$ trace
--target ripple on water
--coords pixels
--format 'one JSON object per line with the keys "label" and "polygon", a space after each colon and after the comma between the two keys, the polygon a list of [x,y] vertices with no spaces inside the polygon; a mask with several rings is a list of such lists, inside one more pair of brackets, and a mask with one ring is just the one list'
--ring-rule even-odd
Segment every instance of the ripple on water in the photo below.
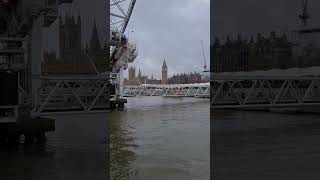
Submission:
{"label": "ripple on water", "polygon": [[186,98],[180,98],[146,97],[144,98],[138,97],[128,98],[128,102],[127,111],[121,114],[116,118],[123,128],[133,127],[133,133],[128,136],[135,136],[133,141],[137,146],[133,148],[135,159],[130,163],[131,171],[135,171],[136,179],[147,180],[151,179],[155,180],[159,179],[164,180],[177,179],[196,180],[209,179],[209,101],[204,99]]}

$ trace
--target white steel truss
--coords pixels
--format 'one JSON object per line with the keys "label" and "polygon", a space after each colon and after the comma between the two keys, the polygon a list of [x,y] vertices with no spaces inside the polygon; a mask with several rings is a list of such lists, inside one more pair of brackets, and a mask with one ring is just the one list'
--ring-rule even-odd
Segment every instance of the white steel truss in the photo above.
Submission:
{"label": "white steel truss", "polygon": [[110,3],[110,29],[119,32],[124,33],[128,24],[129,21],[134,7],[136,2],[136,0],[111,0]]}
{"label": "white steel truss", "polygon": [[211,82],[211,108],[234,108],[267,107],[276,107],[299,106],[320,106],[320,77],[313,77],[309,76],[295,77],[292,76],[288,77],[224,77],[214,78]]}
{"label": "white steel truss", "polygon": [[121,92],[122,97],[123,96],[159,96],[186,97],[210,97],[210,84],[208,83],[201,83],[197,84],[185,84],[163,85],[150,84],[134,85],[128,85],[124,86]]}
{"label": "white steel truss", "polygon": [[124,81],[123,74],[123,70],[126,70],[128,68],[128,64],[133,62],[136,58],[138,56],[138,52],[135,44],[129,42],[129,37],[126,37],[125,32],[127,28],[129,22],[135,5],[137,0],[111,0],[110,3],[110,53],[111,55],[110,60],[110,64],[112,68],[112,73],[117,73],[118,77],[117,82],[113,84],[116,88],[116,94],[119,95],[119,93],[122,89],[123,79]]}
{"label": "white steel truss", "polygon": [[109,96],[110,96],[108,87],[109,79],[104,77],[94,76],[77,76],[73,77],[42,77],[41,85],[35,98],[32,114],[54,114],[66,112],[71,113],[84,113],[107,112],[110,106],[109,101]]}

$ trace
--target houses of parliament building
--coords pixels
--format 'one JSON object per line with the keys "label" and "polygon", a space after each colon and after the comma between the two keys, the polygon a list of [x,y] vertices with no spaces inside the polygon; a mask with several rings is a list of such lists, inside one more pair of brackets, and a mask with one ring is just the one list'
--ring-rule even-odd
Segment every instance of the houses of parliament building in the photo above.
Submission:
{"label": "houses of parliament building", "polygon": [[59,18],[59,51],[60,57],[57,57],[56,52],[49,52],[45,51],[43,56],[42,67],[42,75],[92,75],[97,73],[93,65],[94,64],[98,72],[105,72],[107,69],[108,54],[109,48],[106,43],[103,48],[100,42],[98,33],[95,21],[94,23],[90,40],[88,44],[87,42],[85,48],[83,48],[82,43],[82,28],[81,19],[79,15],[76,22],[74,16],[70,16],[66,15],[63,22],[61,15]]}
{"label": "houses of parliament building", "polygon": [[136,77],[136,68],[134,67],[130,67],[128,70],[128,79],[125,79],[124,82],[125,85],[131,85],[148,84],[168,84],[168,70],[165,59],[163,62],[162,68],[162,79],[160,80],[154,78],[152,74],[151,78],[147,77],[149,76],[143,75],[141,74],[141,70],[139,69],[138,75]]}
{"label": "houses of parliament building", "polygon": [[294,66],[292,59],[292,44],[287,39],[286,34],[281,35],[277,36],[276,32],[271,32],[269,36],[265,36],[260,33],[257,34],[256,38],[252,37],[249,41],[245,40],[239,35],[236,40],[232,40],[228,36],[224,44],[221,43],[219,38],[215,38],[215,42],[211,48],[211,53],[213,56],[213,61],[210,68],[214,72],[226,72],[249,71],[258,70],[281,69],[286,69]]}
{"label": "houses of parliament building", "polygon": [[162,74],[161,75],[162,79],[160,80],[154,78],[152,74],[151,78],[148,78],[150,77],[141,74],[141,70],[139,69],[137,77],[136,74],[136,68],[131,66],[128,70],[128,79],[124,79],[124,85],[130,85],[149,84],[184,84],[199,83],[204,81],[201,78],[201,74],[199,73],[187,73],[189,74],[184,73],[178,74],[174,74],[172,77],[168,78],[168,68],[165,60],[164,59],[161,69]]}

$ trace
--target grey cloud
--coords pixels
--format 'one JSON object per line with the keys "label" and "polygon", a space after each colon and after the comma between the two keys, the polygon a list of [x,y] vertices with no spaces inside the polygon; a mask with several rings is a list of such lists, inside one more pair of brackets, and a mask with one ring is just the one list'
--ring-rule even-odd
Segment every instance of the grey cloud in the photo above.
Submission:
{"label": "grey cloud", "polygon": [[[135,62],[131,65],[134,65],[148,75],[154,74],[156,78],[160,78],[163,59],[166,59],[170,75],[177,73],[196,71],[201,71],[203,64],[201,45],[200,41],[203,40],[208,64],[209,62],[210,12],[209,0],[137,0],[136,5],[126,32],[130,40],[137,44],[139,55]],[[91,32],[94,18],[96,20],[100,38],[104,41],[106,37],[106,22],[105,1],[97,0],[74,0],[73,5],[64,5],[61,7],[62,15],[68,12],[76,16],[80,14],[82,18],[82,28],[83,42],[87,42],[91,36]],[[56,22],[50,29],[46,31],[46,36],[45,40],[46,49],[57,50],[58,44],[58,23]],[[195,69],[196,64],[199,68]]]}
{"label": "grey cloud", "polygon": [[[228,35],[234,35],[237,33],[241,33],[248,36],[252,34],[256,34],[258,32],[269,32],[273,30],[284,32],[289,32],[301,24],[298,16],[302,10],[302,0],[229,0],[215,0],[212,5],[213,9],[212,15],[213,19],[213,30],[214,34],[220,37]],[[310,25],[313,26],[319,25],[320,12],[317,10],[320,4],[320,1],[310,0],[308,9],[311,16]]]}
{"label": "grey cloud", "polygon": [[148,75],[154,74],[158,78],[160,78],[161,66],[164,58],[168,64],[169,75],[176,73],[196,71],[201,71],[203,68],[194,69],[194,65],[203,66],[202,52],[201,47],[201,40],[203,40],[208,64],[209,60],[210,17],[209,11],[210,13],[209,1],[205,0],[164,0],[160,1],[156,0],[138,0],[127,31],[134,30],[134,32],[129,35],[131,40],[138,44],[139,55],[135,62],[132,65],[139,67]]}

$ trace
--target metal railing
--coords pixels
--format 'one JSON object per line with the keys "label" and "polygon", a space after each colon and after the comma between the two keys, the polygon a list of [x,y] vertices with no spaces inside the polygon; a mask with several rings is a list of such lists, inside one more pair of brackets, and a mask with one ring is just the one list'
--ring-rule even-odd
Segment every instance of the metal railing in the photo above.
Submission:
{"label": "metal railing", "polygon": [[123,96],[169,96],[178,97],[210,97],[210,84],[208,83],[201,83],[197,84],[177,84],[163,85],[153,84],[131,85],[125,85],[120,93],[122,97]]}
{"label": "metal railing", "polygon": [[320,106],[320,77],[303,76],[299,77],[288,76],[270,77],[263,76],[265,77],[228,77],[214,78],[211,81],[211,108],[235,108],[258,107],[275,107],[298,106]]}
{"label": "metal railing", "polygon": [[53,114],[66,112],[71,113],[87,113],[104,112],[108,111],[109,107],[109,91],[108,86],[109,82],[105,77],[93,76],[75,76],[71,77],[55,76],[49,77],[41,77],[41,85],[38,92],[34,98],[34,102],[32,114],[36,114],[51,113]]}

